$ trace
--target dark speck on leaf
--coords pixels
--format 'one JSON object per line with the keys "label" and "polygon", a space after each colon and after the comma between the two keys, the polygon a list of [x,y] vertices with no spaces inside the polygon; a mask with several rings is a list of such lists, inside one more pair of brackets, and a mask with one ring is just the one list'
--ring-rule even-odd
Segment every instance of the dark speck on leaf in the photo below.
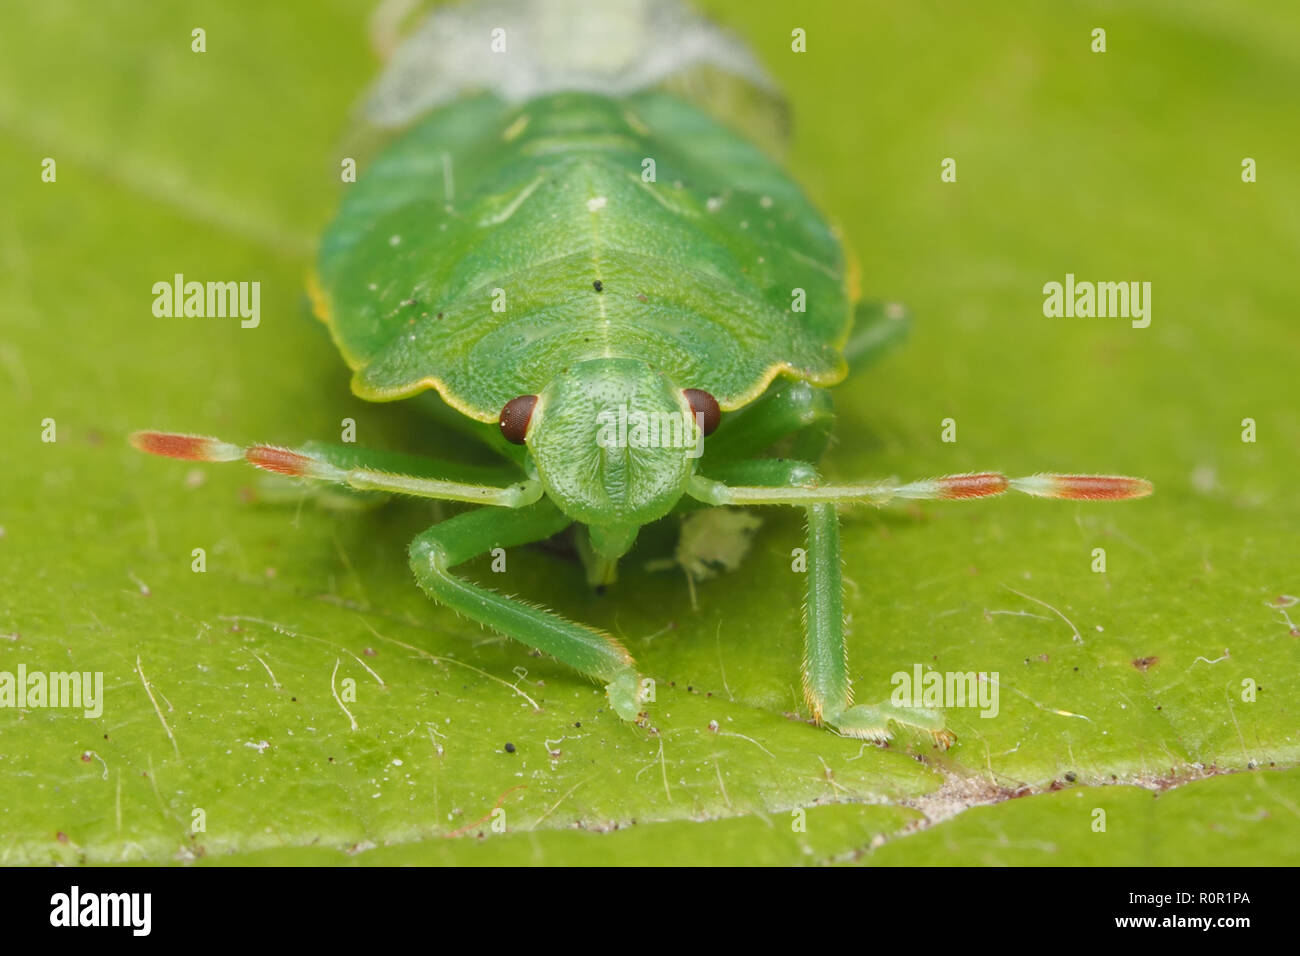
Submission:
{"label": "dark speck on leaf", "polygon": [[603,282],[600,280],[595,280],[593,283],[593,287],[595,291],[599,293],[603,291]]}
{"label": "dark speck on leaf", "polygon": [[1150,657],[1144,657],[1136,659],[1132,662],[1133,666],[1141,671],[1145,672],[1159,661],[1158,657],[1152,656]]}
{"label": "dark speck on leaf", "polygon": [[606,592],[606,586],[602,584],[603,585],[597,585],[594,590],[597,595],[603,596]]}
{"label": "dark speck on leaf", "polygon": [[505,752],[510,753],[516,753],[516,748],[514,744],[508,741],[504,746]]}
{"label": "dark speck on leaf", "polygon": [[636,297],[640,301],[644,303],[648,301],[648,297],[643,293],[638,293]]}

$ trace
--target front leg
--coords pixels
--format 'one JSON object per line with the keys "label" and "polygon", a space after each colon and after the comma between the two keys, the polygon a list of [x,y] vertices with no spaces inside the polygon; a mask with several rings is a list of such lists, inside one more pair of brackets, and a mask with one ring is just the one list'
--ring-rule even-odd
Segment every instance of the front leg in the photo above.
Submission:
{"label": "front leg", "polygon": [[[807,592],[804,610],[805,650],[802,665],[802,683],[805,702],[815,722],[848,736],[881,741],[890,739],[890,723],[923,729],[945,748],[956,738],[946,729],[942,712],[916,707],[900,707],[888,701],[873,706],[852,704],[852,683],[849,677],[842,597],[841,556],[837,508],[833,502],[807,503]],[[715,479],[706,483],[715,488],[746,487],[755,497],[780,496],[781,489],[816,487],[821,482],[817,471],[810,463],[785,459],[755,459],[718,466]]]}
{"label": "front leg", "polygon": [[726,416],[718,431],[707,439],[701,467],[710,476],[719,465],[733,461],[753,459],[778,441],[791,435],[795,436],[790,452],[792,458],[816,461],[826,449],[834,423],[833,403],[829,391],[800,381],[778,382],[755,402]]}
{"label": "front leg", "polygon": [[416,537],[410,548],[410,564],[420,587],[436,601],[481,624],[551,656],[591,678],[604,682],[611,706],[626,721],[639,718],[642,689],[633,658],[613,636],[475,584],[451,573],[450,568],[497,547],[509,547],[544,539],[566,528],[572,521],[546,499],[528,507],[512,511],[488,508],[464,513],[438,524]]}
{"label": "front leg", "polygon": [[863,502],[882,505],[894,500],[933,499],[962,500],[997,496],[1011,490],[1038,497],[1074,500],[1119,500],[1143,497],[1153,492],[1149,481],[1125,476],[1042,474],[1014,479],[995,472],[949,476],[902,484],[892,481],[843,484],[823,483],[809,465],[795,462],[733,462],[718,472],[719,479],[695,475],[687,493],[708,505],[792,505],[804,507],[809,520],[807,636],[804,672],[805,695],[815,720],[845,735],[877,740],[888,740],[890,723],[926,729],[940,746],[949,746],[955,737],[945,729],[941,713],[923,708],[888,703],[852,706],[843,635],[837,506]]}
{"label": "front leg", "polygon": [[841,557],[837,511],[834,504],[816,504],[807,507],[808,524],[806,630],[806,647],[803,665],[803,686],[805,699],[815,721],[827,725],[843,735],[884,742],[890,738],[890,723],[919,728],[929,733],[937,743],[946,749],[956,738],[946,728],[942,712],[919,707],[899,706],[889,701],[874,705],[851,706],[852,690],[849,678],[842,603]]}

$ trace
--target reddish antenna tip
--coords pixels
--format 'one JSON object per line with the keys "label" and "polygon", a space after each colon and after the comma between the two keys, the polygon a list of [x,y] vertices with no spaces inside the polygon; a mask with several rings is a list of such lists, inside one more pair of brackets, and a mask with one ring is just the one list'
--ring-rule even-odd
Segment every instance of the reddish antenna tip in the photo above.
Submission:
{"label": "reddish antenna tip", "polygon": [[238,447],[210,437],[154,431],[140,431],[129,436],[129,441],[136,449],[150,454],[177,459],[196,461],[224,461],[236,459],[242,455]]}
{"label": "reddish antenna tip", "polygon": [[1057,482],[1061,497],[1078,500],[1120,500],[1144,497],[1153,493],[1152,483],[1144,479],[1121,476],[1087,475],[1066,475],[1057,477]]}
{"label": "reddish antenna tip", "polygon": [[1120,500],[1144,497],[1153,493],[1152,483],[1144,479],[1125,476],[1042,474],[1011,481],[1016,490],[1035,496],[1071,500]]}

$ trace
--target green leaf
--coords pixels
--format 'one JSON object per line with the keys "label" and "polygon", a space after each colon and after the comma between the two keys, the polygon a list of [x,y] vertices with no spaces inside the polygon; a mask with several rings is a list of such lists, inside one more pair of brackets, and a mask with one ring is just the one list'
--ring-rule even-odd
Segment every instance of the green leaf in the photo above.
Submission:
{"label": "green leaf", "polygon": [[891,840],[850,859],[872,865],[1087,866],[1185,866],[1190,860],[1213,866],[1295,865],[1300,855],[1294,839],[1297,799],[1300,795],[1300,772],[1292,771],[1240,773],[1197,780],[1180,780],[1176,789],[1154,791],[1132,786],[1083,787],[977,807],[914,836]]}
{"label": "green leaf", "polygon": [[[247,499],[257,476],[237,465],[193,467],[133,453],[124,437],[138,428],[177,429],[242,441],[336,441],[347,417],[365,446],[485,461],[408,404],[370,405],[348,396],[348,371],[303,302],[311,245],[336,204],[345,117],[376,67],[366,50],[366,3],[325,4],[310,19],[268,3],[173,4],[140,18],[130,8],[32,0],[9,9],[0,42],[0,177],[7,185],[0,241],[0,670],[103,672],[103,715],[53,708],[0,709],[0,861],[646,863],[948,862],[1295,863],[1297,775],[1297,741],[1298,606],[1296,469],[1300,424],[1292,385],[1300,340],[1293,318],[1300,131],[1291,121],[1300,17],[1291,6],[1261,4],[1246,18],[1229,2],[1070,10],[1010,3],[963,13],[877,3],[801,10],[809,52],[790,52],[788,16],[777,2],[708,4],[757,47],[793,104],[793,170],[857,249],[866,297],[907,302],[914,316],[908,343],[835,392],[841,421],[825,470],[836,477],[920,476],[980,469],[1110,471],[1153,479],[1155,497],[1112,505],[1008,499],[853,512],[843,522],[852,673],[859,702],[888,697],[893,674],[922,668],[998,675],[998,716],[949,710],[959,743],[945,755],[908,736],[883,749],[836,737],[800,720],[800,517],[769,509],[740,568],[697,583],[694,608],[683,573],[645,568],[674,556],[674,528],[648,528],[613,589],[598,597],[566,556],[535,548],[510,553],[509,589],[621,635],[658,687],[649,731],[616,720],[596,686],[427,602],[406,569],[406,543],[448,510],[415,501],[350,512]],[[1153,282],[1152,324],[1043,317],[1042,286],[1065,277]],[[260,280],[262,321],[155,318],[151,287],[180,273],[195,280]],[[1105,20],[1110,51],[1090,53],[1090,29]],[[1258,160],[1259,182],[1241,182],[1242,157]],[[942,158],[957,159],[957,183],[939,181]],[[207,53],[189,51],[194,26],[207,29]],[[57,160],[57,182],[40,181],[42,158]],[[956,419],[957,443],[939,441],[943,419]],[[1090,828],[1096,807],[1107,809],[1107,833]],[[1257,422],[1257,442],[1242,442],[1244,418]],[[493,584],[487,560],[468,573]]]}

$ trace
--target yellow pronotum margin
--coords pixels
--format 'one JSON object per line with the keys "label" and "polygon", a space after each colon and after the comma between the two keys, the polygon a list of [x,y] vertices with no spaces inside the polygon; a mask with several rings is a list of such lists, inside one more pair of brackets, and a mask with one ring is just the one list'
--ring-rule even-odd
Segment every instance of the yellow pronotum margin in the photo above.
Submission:
{"label": "yellow pronotum margin", "polygon": [[[376,402],[401,400],[430,388],[435,389],[444,402],[465,416],[486,423],[497,422],[500,411],[480,411],[453,394],[445,383],[435,376],[427,376],[407,385],[389,389],[378,389],[361,386],[358,375],[363,363],[354,357],[344,345],[338,332],[330,305],[315,269],[311,268],[307,273],[305,283],[314,316],[325,324],[336,348],[354,373],[351,383],[353,393],[363,399]],[[773,363],[757,378],[753,387],[737,398],[718,402],[723,411],[733,411],[750,403],[762,395],[779,374],[789,373],[794,377],[819,386],[834,386],[847,376],[847,364],[840,354],[836,368],[817,376],[798,369],[788,362]],[[850,302],[857,303],[859,270],[856,257],[849,249],[845,287]],[[834,347],[840,353],[851,331],[851,322]]]}

